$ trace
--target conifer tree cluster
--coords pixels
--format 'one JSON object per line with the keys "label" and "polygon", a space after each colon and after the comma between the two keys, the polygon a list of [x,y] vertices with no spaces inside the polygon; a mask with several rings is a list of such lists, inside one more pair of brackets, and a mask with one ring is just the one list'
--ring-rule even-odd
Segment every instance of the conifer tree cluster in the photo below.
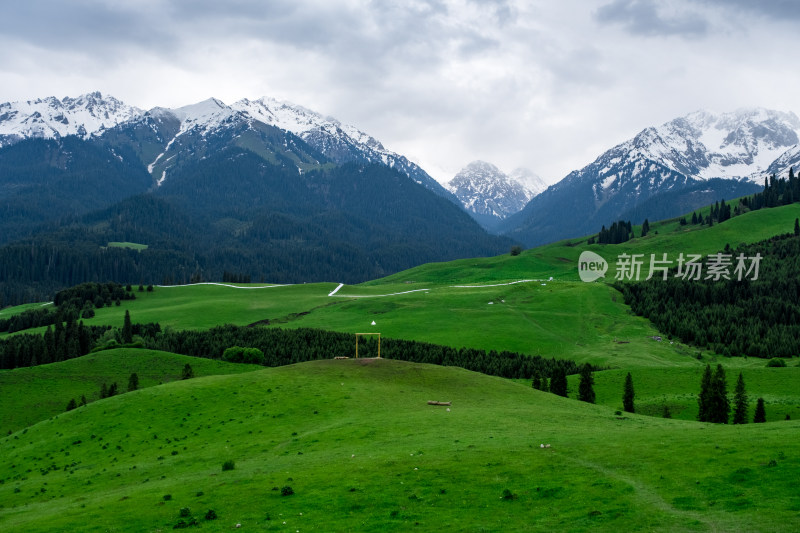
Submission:
{"label": "conifer tree cluster", "polygon": [[591,366],[585,363],[581,368],[578,395],[578,400],[590,403],[595,403],[594,380]]}
{"label": "conifer tree cluster", "polygon": [[[721,251],[730,260],[729,279],[706,279],[708,259],[704,264],[701,279],[683,279],[677,276],[677,266],[672,269],[667,280],[657,279],[635,283],[619,283],[615,285],[623,294],[626,302],[634,313],[647,318],[663,333],[677,337],[682,342],[711,350],[725,356],[742,356],[767,358],[792,356],[800,353],[800,279],[797,275],[797,266],[800,261],[800,237],[788,233],[759,242]],[[755,256],[759,256],[758,277],[754,280],[753,263]],[[739,265],[739,256],[743,257],[740,282],[736,269]]]}
{"label": "conifer tree cluster", "polygon": [[[629,240],[633,237],[632,225],[630,221],[626,222],[621,220],[613,223],[608,229],[603,225],[597,237],[596,242],[600,244],[617,244],[625,242]],[[590,244],[595,243],[592,240]]]}
{"label": "conifer tree cluster", "polygon": [[568,387],[566,373],[562,367],[558,367],[553,370],[552,376],[550,380],[549,391],[554,394],[564,397],[568,397]]}
{"label": "conifer tree cluster", "polygon": [[764,399],[759,397],[757,401],[753,423],[765,423],[766,419]]}
{"label": "conifer tree cluster", "polygon": [[632,377],[630,372],[628,372],[625,379],[623,395],[623,408],[625,412],[635,413],[634,399],[635,395]]}
{"label": "conifer tree cluster", "polygon": [[730,404],[727,394],[727,386],[724,368],[719,364],[713,374],[710,364],[706,366],[701,382],[701,389],[698,398],[698,420],[702,422],[706,422],[727,424],[729,420]]}
{"label": "conifer tree cluster", "polygon": [[789,168],[788,178],[777,178],[774,174],[765,180],[763,191],[742,199],[742,204],[751,210],[757,210],[763,208],[768,208],[791,204],[800,201],[800,176],[795,175],[793,168]]}

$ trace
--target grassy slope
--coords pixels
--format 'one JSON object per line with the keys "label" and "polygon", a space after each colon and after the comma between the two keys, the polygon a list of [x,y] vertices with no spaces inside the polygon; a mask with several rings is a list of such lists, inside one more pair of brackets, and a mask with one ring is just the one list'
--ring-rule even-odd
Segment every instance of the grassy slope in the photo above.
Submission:
{"label": "grassy slope", "polygon": [[[460,283],[466,280],[473,282],[495,282],[527,278],[546,279],[552,276],[560,280],[578,280],[577,264],[581,251],[590,250],[602,255],[609,263],[608,279],[613,279],[615,271],[613,266],[619,253],[642,253],[646,255],[668,253],[668,258],[675,260],[680,252],[706,254],[721,251],[727,243],[734,247],[740,243],[752,243],[780,234],[793,231],[794,219],[800,217],[800,203],[787,206],[750,212],[713,226],[680,226],[676,219],[653,223],[650,234],[619,245],[586,245],[587,238],[570,239],[528,250],[516,257],[502,256],[495,258],[477,258],[441,263],[427,264],[366,284],[370,285],[403,282]],[[641,230],[637,225],[633,231],[638,236]]]}
{"label": "grassy slope", "polygon": [[262,368],[254,365],[240,365],[149,350],[125,349],[114,349],[63,362],[5,371],[0,371],[0,390],[3,394],[0,409],[0,434],[18,430],[63,412],[71,398],[79,402],[83,394],[89,402],[97,401],[102,383],[109,385],[116,381],[121,392],[126,391],[130,374],[136,372],[139,379],[139,387],[144,388],[170,381],[180,380],[184,364],[190,364],[196,376],[203,376],[244,372]]}
{"label": "grassy slope", "polygon": [[[718,362],[726,369],[727,385],[731,400],[739,372],[743,375],[749,400],[748,421],[752,421],[757,397],[764,397],[767,421],[783,421],[788,414],[792,420],[800,420],[800,367],[780,368],[766,368],[764,360],[750,358],[748,362],[753,363],[748,367],[739,359],[718,358]],[[697,396],[704,368],[698,366],[694,368],[639,368],[630,370],[635,390],[635,407],[637,413],[660,417],[666,403],[675,419],[696,420],[698,412]],[[624,380],[628,370],[611,370],[594,373],[597,404],[621,411]],[[580,376],[575,375],[568,378],[570,397],[576,398]],[[716,363],[712,363],[712,369],[716,367]]]}
{"label": "grassy slope", "polygon": [[[587,531],[591,530],[728,531],[796,531],[800,525],[800,501],[795,486],[800,470],[799,421],[745,426],[718,426],[638,416],[614,417],[612,409],[567,400],[508,381],[451,368],[387,361],[320,361],[256,372],[175,382],[100,401],[33,426],[27,432],[0,439],[0,503],[0,529],[7,531],[152,531],[170,529],[178,520],[180,508],[189,507],[207,532],[228,530],[238,523],[248,531]],[[425,405],[432,399],[453,401],[452,410]],[[288,498],[271,489],[289,485],[296,493]],[[201,518],[212,507],[220,519],[207,523]],[[221,464],[234,459],[236,470],[221,472]],[[502,499],[504,488],[517,495],[515,501]]]}
{"label": "grassy slope", "polygon": [[[159,288],[152,293],[137,293],[138,299],[118,307],[102,309],[88,323],[120,325],[126,308],[137,322],[159,321],[163,326],[204,329],[220,323],[247,324],[267,319],[277,327],[313,327],[347,332],[380,331],[384,336],[487,349],[506,350],[593,362],[620,368],[648,366],[699,365],[692,357],[697,352],[684,346],[655,343],[648,338],[658,333],[647,321],[631,315],[616,291],[602,283],[586,284],[577,281],[576,260],[584,248],[603,254],[613,265],[615,256],[623,251],[630,253],[708,253],[723,248],[726,243],[751,242],[791,229],[795,218],[800,215],[800,204],[749,213],[710,228],[680,227],[676,220],[653,224],[651,236],[616,246],[572,245],[576,240],[562,242],[530,250],[517,257],[505,256],[429,264],[363,285],[342,287],[334,298],[327,297],[337,284],[329,283],[250,289],[240,289],[211,285]],[[456,288],[452,285],[492,284],[525,279],[548,280],[552,276],[556,280],[495,287]],[[378,296],[409,291],[417,292],[391,296]]]}

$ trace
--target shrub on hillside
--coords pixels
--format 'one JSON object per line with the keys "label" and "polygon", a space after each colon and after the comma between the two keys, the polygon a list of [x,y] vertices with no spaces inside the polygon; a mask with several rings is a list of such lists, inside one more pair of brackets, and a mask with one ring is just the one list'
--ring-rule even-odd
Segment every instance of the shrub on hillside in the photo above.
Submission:
{"label": "shrub on hillside", "polygon": [[786,362],[781,358],[773,358],[768,361],[768,362],[766,366],[769,367],[786,367]]}
{"label": "shrub on hillside", "polygon": [[248,348],[236,346],[225,349],[222,357],[225,361],[237,363],[260,364],[264,364],[265,358],[263,352],[257,348]]}

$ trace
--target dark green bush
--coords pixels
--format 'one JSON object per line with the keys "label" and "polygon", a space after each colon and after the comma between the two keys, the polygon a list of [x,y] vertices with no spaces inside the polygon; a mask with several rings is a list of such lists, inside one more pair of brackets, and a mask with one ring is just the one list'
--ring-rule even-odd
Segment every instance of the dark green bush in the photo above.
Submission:
{"label": "dark green bush", "polygon": [[283,496],[287,496],[295,494],[292,488],[292,487],[287,485],[281,488],[281,495]]}
{"label": "dark green bush", "polygon": [[222,356],[223,360],[236,363],[259,364],[264,364],[265,358],[264,354],[259,348],[252,348],[233,346],[225,350]]}
{"label": "dark green bush", "polygon": [[234,470],[235,466],[235,462],[232,460],[228,460],[223,463],[222,467],[222,471],[227,471]]}

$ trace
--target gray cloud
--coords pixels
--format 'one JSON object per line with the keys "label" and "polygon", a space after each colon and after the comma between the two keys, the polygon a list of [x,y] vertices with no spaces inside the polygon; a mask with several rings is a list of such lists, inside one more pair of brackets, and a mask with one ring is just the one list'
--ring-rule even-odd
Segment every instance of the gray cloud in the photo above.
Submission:
{"label": "gray cloud", "polygon": [[696,13],[685,13],[666,15],[659,10],[659,4],[653,0],[616,0],[599,8],[595,13],[595,18],[599,23],[620,25],[631,34],[651,37],[664,36],[699,37],[706,35],[708,31],[708,22]]}
{"label": "gray cloud", "polygon": [[726,11],[738,11],[747,14],[754,14],[762,16],[768,19],[779,21],[795,21],[800,20],[800,3],[795,0],[702,0],[702,3],[718,7]]}
{"label": "gray cloud", "polygon": [[794,21],[800,16],[794,2],[723,0],[550,0],[225,0],[29,0],[7,3],[0,18],[0,49],[9,51],[0,63],[0,101],[55,95],[62,97],[100,89],[136,106],[182,106],[214,95],[229,103],[243,97],[272,96],[293,101],[356,126],[433,171],[444,169],[451,174],[478,156],[506,170],[525,165],[553,180],[591,161],[599,152],[645,128],[704,106],[725,110],[752,104],[798,111],[800,99],[791,88],[800,85],[800,76],[786,66],[794,63],[795,31],[791,24],[776,24],[778,20]]}

